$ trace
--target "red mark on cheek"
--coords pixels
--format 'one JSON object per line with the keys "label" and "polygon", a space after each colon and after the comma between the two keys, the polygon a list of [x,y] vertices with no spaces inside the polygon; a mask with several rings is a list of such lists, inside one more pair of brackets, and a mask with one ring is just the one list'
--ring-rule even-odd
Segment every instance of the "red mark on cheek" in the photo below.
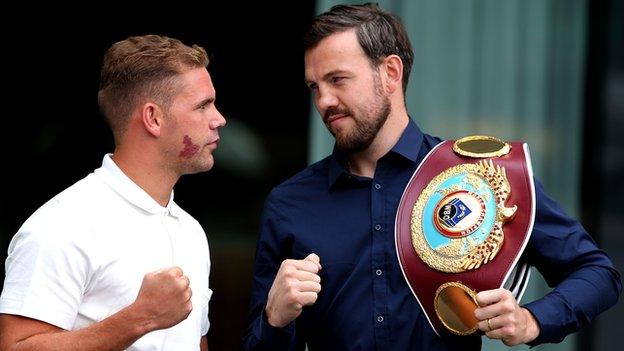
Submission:
{"label": "red mark on cheek", "polygon": [[187,159],[192,157],[197,153],[199,149],[199,145],[195,144],[193,144],[192,139],[187,135],[185,135],[183,140],[184,148],[179,154],[179,157]]}

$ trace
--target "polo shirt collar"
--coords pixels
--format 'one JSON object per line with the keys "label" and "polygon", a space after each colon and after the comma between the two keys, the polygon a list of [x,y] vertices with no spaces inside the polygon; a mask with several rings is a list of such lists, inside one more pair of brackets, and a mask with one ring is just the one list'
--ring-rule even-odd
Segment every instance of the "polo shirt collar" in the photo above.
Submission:
{"label": "polo shirt collar", "polygon": [[131,204],[151,214],[159,214],[166,212],[175,217],[179,217],[180,210],[173,200],[174,195],[172,190],[167,206],[163,207],[146,192],[129,178],[115,163],[111,157],[112,154],[106,154],[103,159],[102,166],[93,172],[98,176],[117,193]]}

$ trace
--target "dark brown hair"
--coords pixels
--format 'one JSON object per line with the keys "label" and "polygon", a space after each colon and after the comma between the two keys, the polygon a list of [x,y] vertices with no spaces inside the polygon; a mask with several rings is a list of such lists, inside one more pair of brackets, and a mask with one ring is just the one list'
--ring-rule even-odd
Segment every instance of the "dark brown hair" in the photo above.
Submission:
{"label": "dark brown hair", "polygon": [[112,45],[104,55],[98,98],[98,102],[102,113],[110,126],[117,142],[126,129],[129,117],[136,106],[148,99],[153,99],[167,109],[176,91],[176,76],[190,69],[206,67],[209,61],[206,51],[198,45],[188,46],[176,39],[155,35],[129,37]]}
{"label": "dark brown hair", "polygon": [[377,68],[382,59],[393,54],[398,55],[403,63],[403,90],[405,94],[413,60],[413,54],[407,32],[398,17],[382,10],[375,4],[368,3],[360,5],[338,5],[333,7],[328,11],[317,16],[312,22],[311,27],[304,36],[304,46],[306,51],[313,48],[323,39],[333,34],[356,28],[358,41],[369,59],[373,67]]}

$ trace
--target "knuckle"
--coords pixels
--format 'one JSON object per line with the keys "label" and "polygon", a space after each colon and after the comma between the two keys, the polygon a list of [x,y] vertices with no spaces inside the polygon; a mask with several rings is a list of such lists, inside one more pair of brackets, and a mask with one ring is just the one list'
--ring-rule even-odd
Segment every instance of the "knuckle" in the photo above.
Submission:
{"label": "knuckle", "polygon": [[287,279],[286,281],[285,279],[285,287],[289,290],[287,291],[294,292],[296,289],[296,285],[295,280],[291,279]]}
{"label": "knuckle", "polygon": [[312,272],[317,273],[319,271],[319,267],[316,263],[308,261],[306,261],[306,268]]}
{"label": "knuckle", "polygon": [[285,298],[286,302],[289,304],[294,304],[298,303],[298,301],[297,296],[293,293],[289,291],[286,295]]}
{"label": "knuckle", "polygon": [[291,278],[294,276],[295,272],[295,270],[290,266],[284,266],[283,270],[282,271],[282,275],[287,278]]}
{"label": "knuckle", "polygon": [[505,309],[507,312],[511,312],[514,311],[515,307],[515,305],[513,301],[508,300],[505,304]]}

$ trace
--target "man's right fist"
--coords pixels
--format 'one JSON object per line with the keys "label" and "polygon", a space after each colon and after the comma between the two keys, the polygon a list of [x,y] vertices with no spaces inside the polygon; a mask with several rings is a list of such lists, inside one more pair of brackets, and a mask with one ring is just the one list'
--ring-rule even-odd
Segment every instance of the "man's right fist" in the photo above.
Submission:
{"label": "man's right fist", "polygon": [[190,282],[188,277],[184,275],[182,270],[178,267],[172,267],[145,274],[141,287],[137,297],[133,305],[138,310],[140,315],[144,316],[153,330],[169,328],[186,319],[192,310]]}
{"label": "man's right fist", "polygon": [[311,254],[302,260],[296,260],[288,259],[283,261],[276,275],[276,277],[268,294],[268,298],[267,305],[265,310],[268,323],[275,327],[283,327],[287,325],[295,319],[301,314],[303,306],[311,305],[315,303],[321,289],[320,278],[318,273],[321,268],[320,259],[316,254]]}

